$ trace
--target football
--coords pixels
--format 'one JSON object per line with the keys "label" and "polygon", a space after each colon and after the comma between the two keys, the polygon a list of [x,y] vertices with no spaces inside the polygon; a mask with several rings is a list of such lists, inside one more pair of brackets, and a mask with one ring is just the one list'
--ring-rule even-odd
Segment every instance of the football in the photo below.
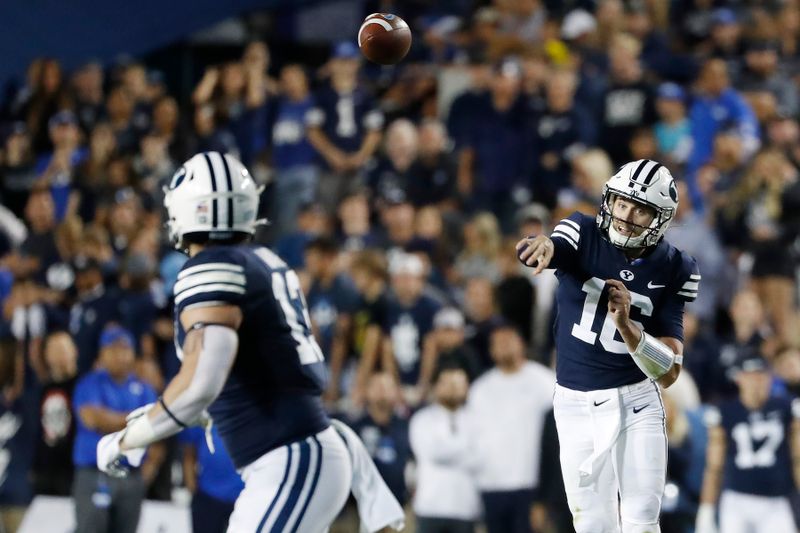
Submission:
{"label": "football", "polygon": [[363,55],[372,62],[383,65],[393,65],[403,59],[409,51],[412,41],[411,32],[407,23],[400,17],[392,14],[380,13],[374,13],[366,17],[359,30],[358,37],[358,44]]}

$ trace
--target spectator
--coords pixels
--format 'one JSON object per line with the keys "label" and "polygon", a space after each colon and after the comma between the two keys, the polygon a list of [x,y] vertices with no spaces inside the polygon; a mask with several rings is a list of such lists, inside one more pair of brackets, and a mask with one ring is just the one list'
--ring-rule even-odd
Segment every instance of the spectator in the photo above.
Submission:
{"label": "spectator", "polygon": [[447,121],[447,130],[453,140],[457,150],[468,142],[476,125],[477,116],[475,112],[476,106],[481,105],[488,89],[491,78],[491,68],[485,63],[473,60],[467,67],[469,79],[469,84],[466,90],[455,97],[452,102],[449,111]]}
{"label": "spectator", "polygon": [[[690,125],[686,113],[686,97],[685,92],[681,86],[675,83],[667,82],[660,85],[657,92],[656,109],[660,120],[655,124],[654,129],[659,154],[663,163],[668,166],[681,165],[685,164],[692,149],[692,141]],[[683,201],[687,196],[680,196]]]}
{"label": "spectator", "polygon": [[353,349],[359,356],[356,378],[351,391],[351,399],[357,407],[363,403],[368,378],[377,367],[387,368],[382,356],[383,346],[383,325],[386,321],[389,307],[389,299],[387,283],[388,275],[387,267],[383,255],[375,250],[365,250],[355,255],[350,266],[350,274],[361,299],[353,315]]}
{"label": "spectator", "polygon": [[318,236],[326,233],[329,227],[329,219],[323,207],[316,201],[301,205],[298,213],[296,231],[280,237],[275,244],[276,251],[287,263],[290,268],[299,269],[304,266],[304,253],[306,244]]}
{"label": "spectator", "polygon": [[415,170],[414,166],[418,153],[419,146],[418,133],[414,124],[409,119],[398,119],[389,124],[384,140],[384,155],[379,158],[375,166],[369,170],[367,180],[373,194],[378,195],[387,190],[396,189],[408,190],[409,183],[418,181],[414,175]]}
{"label": "spectator", "polygon": [[563,217],[576,210],[586,214],[594,215],[597,211],[597,198],[601,197],[603,184],[614,172],[613,164],[606,153],[599,149],[591,149],[576,156],[572,161],[571,189],[562,190],[559,195],[558,202],[559,213],[554,213],[554,218],[560,218],[563,211]]}
{"label": "spectator", "polygon": [[194,135],[189,141],[189,153],[195,153],[209,151],[213,151],[230,154],[238,158],[240,154],[240,148],[234,135],[228,130],[224,124],[219,123],[213,106],[209,104],[205,104],[196,107],[193,119]]}
{"label": "spectator", "polygon": [[366,190],[355,190],[344,196],[338,207],[338,214],[339,226],[336,238],[342,251],[350,253],[360,251],[367,248],[377,248],[383,243],[380,234],[373,226],[370,214],[369,199]]}
{"label": "spectator", "polygon": [[208,434],[201,428],[195,427],[184,430],[179,437],[183,445],[183,474],[186,487],[192,493],[191,512],[193,533],[226,533],[228,526],[228,521],[234,507],[234,502],[244,487],[241,477],[237,473],[232,462],[216,429],[211,429],[213,451],[208,448]]}
{"label": "spectator", "polygon": [[[480,466],[476,476],[476,483],[483,501],[485,521],[489,533],[526,533],[530,531],[529,514],[536,497],[535,491],[539,484],[541,436],[546,415],[552,408],[552,393],[555,383],[554,373],[542,365],[526,360],[523,339],[512,326],[498,325],[491,334],[491,355],[496,367],[474,382],[469,396],[468,413],[472,427],[474,462]],[[526,420],[527,424],[519,424],[519,420]]]}
{"label": "spectator", "polygon": [[349,425],[359,435],[383,479],[399,502],[404,506],[408,501],[409,495],[405,479],[405,470],[411,458],[407,420],[397,414],[400,398],[400,394],[397,382],[391,374],[384,372],[379,372],[370,376],[366,391],[366,413]]}
{"label": "spectator", "polygon": [[75,421],[73,417],[72,406],[73,393],[77,379],[77,349],[69,334],[65,331],[56,331],[48,334],[44,346],[44,355],[47,371],[47,378],[43,380],[39,405],[39,437],[36,448],[36,456],[34,466],[34,479],[37,494],[64,496],[70,496],[73,477],[72,452],[75,435]]}
{"label": "spectator", "polygon": [[133,375],[134,354],[134,339],[130,333],[116,325],[105,329],[100,339],[102,368],[88,373],[77,384],[74,391],[73,404],[77,419],[77,430],[73,454],[75,477],[73,496],[75,501],[76,533],[99,533],[136,532],[142,502],[146,488],[152,480],[163,458],[163,445],[151,445],[141,470],[134,471],[124,478],[112,478],[100,472],[96,465],[96,447],[102,435],[122,429],[127,425],[125,418],[131,411],[156,401],[156,392]]}
{"label": "spectator", "polygon": [[425,293],[424,268],[422,261],[412,254],[399,253],[392,258],[389,265],[393,295],[388,306],[384,325],[384,344],[383,351],[387,359],[391,361],[402,386],[405,398],[411,405],[415,405],[421,401],[420,374],[424,338],[433,329],[433,318],[441,307],[440,302]]}
{"label": "spectator", "polygon": [[735,12],[728,8],[717,8],[711,15],[710,40],[710,56],[725,61],[728,73],[733,80],[738,80],[742,66],[743,45],[742,40],[742,26]]}
{"label": "spectator", "polygon": [[3,203],[15,216],[22,218],[27,199],[36,182],[38,176],[34,169],[34,154],[32,150],[30,136],[24,122],[18,121],[7,126],[2,134],[3,156],[0,166],[0,193]]}
{"label": "spectator", "polygon": [[384,227],[385,237],[382,241],[383,246],[391,250],[407,250],[415,238],[415,229],[414,224],[415,210],[404,189],[391,187],[382,192],[379,206],[381,221]]}
{"label": "spectator", "polygon": [[103,68],[98,62],[89,62],[82,66],[73,74],[71,82],[75,105],[75,113],[84,132],[90,132],[99,121],[104,113]]}
{"label": "spectator", "polygon": [[467,342],[475,351],[478,355],[482,371],[489,369],[493,366],[489,348],[489,340],[492,332],[501,321],[496,309],[494,293],[494,288],[490,280],[486,278],[476,277],[466,280],[464,295],[464,308],[467,319],[467,326],[465,330]]}
{"label": "spectator", "polygon": [[319,237],[307,243],[305,251],[305,269],[310,279],[310,286],[306,296],[312,328],[328,364],[329,374],[329,387],[325,395],[327,401],[332,402],[338,400],[341,392],[344,367],[349,354],[353,314],[355,310],[358,296],[355,288],[346,274],[340,272],[337,262],[338,247],[331,237]]}
{"label": "spectator", "polygon": [[500,280],[499,259],[502,248],[502,237],[497,219],[490,212],[478,213],[468,222],[464,226],[464,249],[457,257],[454,267],[455,279],[460,281],[474,277],[483,277],[494,283]]}
{"label": "spectator", "polygon": [[693,202],[697,208],[702,211],[704,199],[700,195],[697,183],[694,177],[699,168],[710,160],[714,146],[714,140],[718,133],[725,129],[732,130],[741,142],[741,152],[744,159],[749,159],[760,146],[759,128],[752,110],[739,93],[731,87],[726,65],[721,59],[709,59],[703,65],[697,83],[697,93],[689,112],[689,116],[693,140],[693,145],[687,166],[687,177]]}
{"label": "spectator", "polygon": [[427,396],[427,392],[433,381],[438,368],[451,368],[463,370],[470,382],[474,381],[482,371],[477,353],[465,341],[465,318],[459,309],[452,307],[444,307],[435,314],[433,322],[433,329],[424,339],[423,356],[420,380],[424,396]]}
{"label": "spectator", "polygon": [[778,42],[770,41],[753,41],[747,47],[745,54],[745,67],[737,86],[744,94],[766,93],[774,97],[777,105],[775,111],[782,116],[796,116],[800,106],[800,97],[797,87],[789,76],[779,70]]}
{"label": "spectator", "polygon": [[574,98],[578,80],[576,75],[572,70],[560,69],[551,73],[546,83],[546,99],[544,111],[538,115],[534,127],[533,142],[537,155],[537,161],[534,167],[535,176],[533,197],[539,202],[551,207],[555,205],[559,191],[569,187],[571,169],[570,164],[571,159],[593,143],[594,135],[591,118],[588,111]]}
{"label": "spectator", "polygon": [[472,112],[481,126],[472,128],[459,155],[458,178],[458,191],[473,209],[490,211],[498,218],[504,230],[508,230],[512,222],[514,204],[527,201],[530,197],[529,168],[527,157],[530,147],[527,133],[529,116],[520,93],[521,69],[515,60],[505,60],[496,67],[489,94],[483,96]]}
{"label": "spectator", "polygon": [[10,268],[17,277],[24,278],[29,276],[40,283],[44,283],[46,270],[58,261],[59,257],[58,250],[55,243],[55,229],[56,225],[55,208],[51,194],[47,189],[40,187],[30,193],[25,209],[25,219],[30,230],[27,237],[20,247]]}
{"label": "spectator", "polygon": [[300,206],[315,199],[319,178],[319,170],[315,157],[315,153],[306,135],[305,116],[315,105],[309,90],[307,76],[301,65],[291,64],[281,69],[280,82],[281,93],[274,108],[271,136],[272,160],[276,181],[274,218],[280,233],[288,233],[294,230],[298,211]]}
{"label": "spectator", "polygon": [[309,140],[319,154],[325,167],[320,183],[319,198],[332,211],[342,194],[361,183],[360,173],[363,166],[372,156],[380,142],[384,116],[376,106],[370,93],[359,82],[360,55],[355,45],[349,42],[340,42],[335,47],[329,64],[330,74],[330,86],[323,89],[315,95],[316,106],[305,115]]}
{"label": "spectator", "polygon": [[17,351],[17,343],[5,337],[0,342],[0,453],[5,460],[0,478],[0,527],[5,531],[16,532],[22,521],[27,507],[33,496],[33,489],[30,477],[30,472],[33,465],[37,434],[37,415],[38,395],[32,374],[28,372],[23,374],[23,361]]}
{"label": "spectator", "polygon": [[442,123],[433,119],[425,119],[418,128],[418,156],[408,184],[408,192],[412,203],[417,207],[433,204],[447,210],[454,209],[456,189],[456,163],[451,153],[446,131]]}
{"label": "spectator", "polygon": [[610,67],[608,85],[602,99],[602,116],[600,120],[601,128],[599,139],[600,146],[607,152],[614,164],[619,165],[631,160],[630,141],[638,127],[652,125],[655,121],[655,92],[653,87],[644,77],[644,73],[640,62],[641,44],[637,39],[628,34],[619,33],[611,39],[608,49]]}
{"label": "spectator", "polygon": [[99,263],[95,260],[82,255],[74,260],[73,267],[75,274],[75,287],[77,291],[76,301],[70,309],[69,328],[78,349],[78,375],[84,375],[94,367],[98,352],[98,342],[106,325],[118,318],[118,300],[116,295],[106,289]]}
{"label": "spectator", "polygon": [[134,152],[138,144],[139,137],[142,132],[136,128],[134,121],[134,114],[136,102],[133,97],[124,86],[118,85],[110,90],[106,103],[106,109],[109,122],[114,132],[116,139],[116,145],[121,153],[130,154]]}
{"label": "spectator", "polygon": [[466,372],[457,366],[443,364],[435,379],[434,396],[436,402],[414,413],[410,421],[409,437],[411,449],[417,461],[417,480],[413,506],[416,517],[416,532],[421,533],[473,533],[480,508],[479,496],[471,474],[474,468],[468,429],[468,417],[464,407],[467,397],[469,385]]}
{"label": "spectator", "polygon": [[24,105],[19,117],[25,121],[32,137],[34,150],[38,153],[44,152],[51,148],[48,133],[48,121],[59,110],[69,106],[70,99],[63,82],[63,73],[60,63],[54,58],[42,58],[35,69],[30,72],[35,78],[33,82],[33,90],[30,98]]}
{"label": "spectator", "polygon": [[149,133],[158,137],[164,141],[167,145],[169,157],[172,161],[180,161],[185,159],[185,139],[180,130],[180,115],[177,102],[172,96],[163,96],[154,100],[152,118],[152,129]]}

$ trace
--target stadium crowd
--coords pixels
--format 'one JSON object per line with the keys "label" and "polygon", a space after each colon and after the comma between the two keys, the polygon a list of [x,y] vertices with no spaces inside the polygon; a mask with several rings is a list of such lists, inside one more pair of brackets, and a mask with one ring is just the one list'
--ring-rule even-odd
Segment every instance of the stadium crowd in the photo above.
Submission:
{"label": "stadium crowd", "polygon": [[[470,531],[482,521],[490,533],[572,531],[561,482],[552,409],[555,275],[550,271],[533,278],[512,250],[519,237],[546,232],[574,210],[596,214],[604,182],[626,161],[646,158],[662,161],[679,181],[680,207],[666,239],[697,258],[704,281],[685,318],[685,367],[680,382],[664,392],[669,440],[669,481],[663,504],[663,532],[692,532],[700,498],[707,436],[702,422],[705,409],[738,393],[730,369],[743,354],[758,352],[770,363],[773,395],[800,395],[800,332],[797,309],[797,261],[800,247],[800,3],[796,0],[498,0],[488,2],[372,2],[363,9],[397,13],[410,23],[415,39],[410,55],[396,68],[364,64],[355,41],[334,43],[324,65],[289,63],[259,39],[245,44],[239,57],[207,68],[189,96],[175,95],[148,65],[135,61],[106,65],[92,62],[67,73],[56,58],[38,58],[0,107],[0,510],[4,530],[14,532],[34,494],[74,496],[80,531],[126,531],[143,497],[168,500],[177,484],[192,491],[196,531],[222,531],[240,485],[219,441],[212,456],[201,433],[188,432],[151,451],[140,473],[112,484],[95,470],[94,449],[100,434],[124,428],[126,413],[154,399],[180,366],[173,341],[172,288],[185,257],[166,242],[162,191],[182,162],[199,151],[221,151],[239,158],[262,185],[262,214],[271,221],[256,235],[300,273],[316,337],[326,356],[331,380],[324,397],[333,415],[348,421],[365,442],[385,480],[420,531]],[[351,508],[343,515],[338,531],[356,531]]]}

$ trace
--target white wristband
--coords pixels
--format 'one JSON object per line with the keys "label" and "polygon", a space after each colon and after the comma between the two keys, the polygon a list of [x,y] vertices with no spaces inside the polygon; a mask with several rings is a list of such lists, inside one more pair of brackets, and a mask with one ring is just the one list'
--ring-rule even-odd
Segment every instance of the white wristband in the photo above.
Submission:
{"label": "white wristband", "polygon": [[658,379],[669,371],[675,361],[676,356],[670,347],[651,335],[642,330],[641,338],[634,352],[630,352],[633,360],[644,374],[652,379]]}

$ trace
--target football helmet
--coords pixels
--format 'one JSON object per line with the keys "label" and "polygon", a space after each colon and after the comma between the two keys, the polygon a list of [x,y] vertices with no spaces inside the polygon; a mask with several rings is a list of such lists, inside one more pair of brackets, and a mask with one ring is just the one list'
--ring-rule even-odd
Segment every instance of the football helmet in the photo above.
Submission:
{"label": "football helmet", "polygon": [[230,155],[216,152],[204,152],[197,154],[184,163],[174,174],[168,186],[164,187],[165,197],[164,203],[168,213],[167,227],[170,239],[178,250],[185,250],[194,237],[197,241],[219,241],[228,240],[238,235],[253,235],[259,222],[257,216],[261,188],[257,185],[243,164]]}
{"label": "football helmet", "polygon": [[[666,167],[654,161],[643,159],[625,164],[604,184],[600,209],[596,219],[598,227],[607,234],[609,241],[619,248],[632,249],[654,246],[660,241],[675,215],[678,204],[678,193],[674,179]],[[614,200],[620,196],[655,209],[655,215],[651,223],[638,235],[623,235],[614,227],[612,209]]]}

